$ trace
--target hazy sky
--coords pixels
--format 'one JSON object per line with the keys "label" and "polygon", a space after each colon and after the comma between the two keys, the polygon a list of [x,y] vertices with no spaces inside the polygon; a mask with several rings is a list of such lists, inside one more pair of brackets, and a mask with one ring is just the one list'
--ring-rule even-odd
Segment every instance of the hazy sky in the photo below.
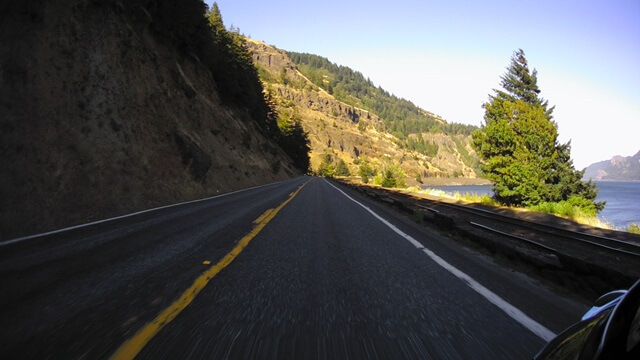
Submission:
{"label": "hazy sky", "polygon": [[393,1],[279,1],[218,0],[226,27],[234,24],[244,34],[286,50],[313,53],[361,72],[383,88],[453,122],[481,125],[483,118],[482,104],[499,84],[514,50],[521,48],[525,51],[530,67],[538,69],[538,84],[542,91],[541,95],[557,108],[554,113],[562,142],[572,140],[572,156],[577,168],[618,155],[630,156],[640,151],[640,0],[580,1],[411,1],[399,0]]}

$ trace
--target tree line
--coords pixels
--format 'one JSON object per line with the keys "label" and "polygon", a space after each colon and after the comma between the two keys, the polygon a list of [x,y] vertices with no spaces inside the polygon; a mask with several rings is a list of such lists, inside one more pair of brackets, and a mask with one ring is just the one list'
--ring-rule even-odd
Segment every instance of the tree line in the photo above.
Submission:
{"label": "tree line", "polygon": [[293,161],[294,166],[305,173],[309,170],[309,142],[307,133],[303,130],[298,117],[284,117],[279,114],[270,92],[264,90],[256,68],[246,45],[246,38],[235,31],[226,30],[218,5],[214,2],[211,8],[206,10],[205,17],[210,34],[210,43],[205,54],[205,61],[209,63],[215,80],[219,87],[221,97],[248,110],[254,120],[269,137],[273,138]]}
{"label": "tree line", "polygon": [[444,122],[432,114],[421,109],[411,102],[391,94],[379,86],[377,87],[361,73],[345,66],[341,66],[331,62],[326,58],[312,54],[292,52],[287,52],[290,58],[304,75],[316,85],[322,88],[339,100],[351,105],[356,106],[375,113],[381,118],[384,123],[386,130],[403,140],[411,134],[430,133],[444,133],[452,135],[459,134],[470,135],[477,127],[470,125]]}

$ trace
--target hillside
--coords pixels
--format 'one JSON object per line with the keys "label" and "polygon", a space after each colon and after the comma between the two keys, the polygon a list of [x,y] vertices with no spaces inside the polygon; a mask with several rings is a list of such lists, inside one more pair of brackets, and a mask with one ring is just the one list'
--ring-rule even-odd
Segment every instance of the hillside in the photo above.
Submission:
{"label": "hillside", "polygon": [[625,157],[621,156],[615,156],[609,160],[602,161],[592,164],[586,168],[583,178],[584,180],[605,181],[640,181],[640,151],[632,156]]}
{"label": "hillside", "polygon": [[337,99],[350,105],[363,108],[379,115],[385,124],[385,129],[399,139],[407,140],[408,135],[423,133],[443,133],[451,135],[470,135],[477,127],[470,125],[448,123],[439,116],[418,107],[409,101],[391,94],[379,86],[375,86],[369,78],[365,78],[363,74],[348,67],[332,63],[326,58],[312,54],[287,52],[289,57],[303,74],[314,84],[326,91]]}
{"label": "hillside", "polygon": [[1,36],[0,59],[1,166],[0,171],[0,240],[63,227],[143,209],[209,196],[299,175],[292,162],[275,140],[277,127],[262,93],[262,88],[252,66],[247,70],[227,53],[220,39],[212,39],[212,32],[203,16],[206,5],[198,0],[152,2],[143,0],[82,2],[66,0],[51,2],[13,0],[0,4],[0,32]]}
{"label": "hillside", "polygon": [[409,179],[420,178],[477,178],[478,159],[470,145],[470,134],[474,127],[449,123],[403,99],[399,99],[373,84],[361,74],[345,67],[339,67],[323,58],[313,55],[289,53],[255,40],[248,39],[247,43],[261,77],[278,108],[281,116],[296,117],[308,133],[311,144],[311,168],[317,170],[328,153],[334,164],[343,159],[352,175],[356,175],[359,165],[364,159],[379,169],[390,163],[399,165]]}

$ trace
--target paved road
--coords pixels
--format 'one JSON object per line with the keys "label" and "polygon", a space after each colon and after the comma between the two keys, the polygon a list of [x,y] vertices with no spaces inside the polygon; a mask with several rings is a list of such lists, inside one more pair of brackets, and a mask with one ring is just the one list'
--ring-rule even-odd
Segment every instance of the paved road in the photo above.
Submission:
{"label": "paved road", "polygon": [[[205,200],[152,211],[37,238],[28,239],[0,247],[0,358],[108,358],[172,305],[203,273],[209,272],[251,233],[248,245],[228,265],[213,276],[187,306],[139,348],[139,359],[177,358],[268,358],[281,359],[350,358],[501,359],[530,358],[546,342],[522,316],[550,332],[559,332],[577,319],[585,307],[552,292],[522,274],[507,270],[379,204],[374,203],[345,188],[319,178],[303,177]],[[502,298],[507,305],[491,300],[492,296]],[[269,216],[262,216],[268,209],[277,209]],[[297,194],[289,195],[305,184]]]}

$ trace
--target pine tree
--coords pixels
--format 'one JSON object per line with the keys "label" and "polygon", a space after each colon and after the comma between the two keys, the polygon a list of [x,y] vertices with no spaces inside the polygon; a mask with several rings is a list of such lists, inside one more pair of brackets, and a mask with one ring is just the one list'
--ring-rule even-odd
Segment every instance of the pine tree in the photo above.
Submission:
{"label": "pine tree", "polygon": [[391,169],[387,169],[381,184],[382,187],[396,187],[396,179]]}
{"label": "pine tree", "polygon": [[207,56],[210,60],[208,62],[218,86],[218,92],[221,96],[247,110],[266,135],[276,139],[281,148],[288,154],[297,168],[306,173],[309,169],[309,143],[308,136],[301,124],[301,119],[297,117],[288,118],[281,122],[277,120],[279,116],[271,94],[267,89],[266,93],[258,75],[258,71],[254,65],[252,57],[247,48],[245,37],[239,34],[239,28],[235,32],[226,30],[218,4],[214,2],[211,8],[205,14],[205,18],[209,25],[213,47]]}
{"label": "pine tree", "polygon": [[504,90],[495,90],[497,97],[510,101],[521,100],[529,104],[542,106],[551,120],[554,107],[547,109],[548,105],[548,101],[539,96],[540,90],[537,84],[537,69],[530,72],[524,51],[519,49],[512,54],[511,63],[506,72],[501,78],[501,85]]}
{"label": "pine tree", "polygon": [[223,23],[222,16],[217,3],[214,2],[211,9],[205,14],[216,42],[221,43],[223,42],[228,43],[230,42],[230,38],[228,33]]}
{"label": "pine tree", "polygon": [[501,203],[519,206],[531,206],[546,202],[559,202],[566,201],[594,215],[604,207],[604,203],[595,202],[597,191],[594,183],[581,181],[583,172],[575,170],[570,155],[570,143],[562,144],[558,142],[557,124],[552,120],[551,113],[554,108],[548,108],[548,102],[539,96],[540,91],[537,85],[537,71],[530,72],[524,53],[521,49],[514,53],[509,67],[501,79],[502,90],[496,90],[488,103],[483,104],[485,111],[484,124],[480,130],[474,132],[472,145],[483,160],[482,169],[485,177],[494,182],[494,197]]}
{"label": "pine tree", "polygon": [[375,169],[372,168],[366,159],[363,159],[361,164],[359,168],[358,174],[360,175],[362,182],[366,184],[368,183],[370,178],[375,177],[376,173]]}
{"label": "pine tree", "polygon": [[335,175],[340,176],[349,176],[350,174],[349,170],[344,160],[343,159],[339,159],[335,168]]}

